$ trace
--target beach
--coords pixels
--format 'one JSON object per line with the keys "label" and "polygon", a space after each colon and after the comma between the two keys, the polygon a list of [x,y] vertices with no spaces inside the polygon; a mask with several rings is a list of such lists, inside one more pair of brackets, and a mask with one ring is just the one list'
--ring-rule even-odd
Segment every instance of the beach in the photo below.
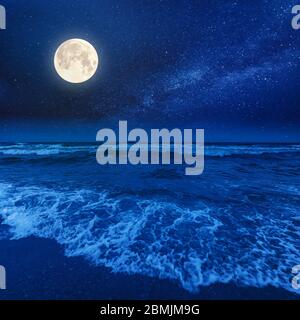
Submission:
{"label": "beach", "polygon": [[298,171],[300,164],[300,145],[206,145],[204,175],[191,177],[185,175],[183,166],[98,166],[95,156],[96,146],[91,144],[56,144],[1,144],[0,149],[0,264],[7,269],[7,291],[1,290],[1,299],[297,299],[300,294],[291,287],[292,268],[299,263],[299,197],[300,183]]}
{"label": "beach", "polygon": [[137,275],[114,274],[107,268],[93,266],[82,258],[68,258],[64,256],[64,251],[55,241],[33,238],[13,241],[0,241],[1,260],[7,269],[7,290],[0,291],[0,299],[47,299],[110,300],[119,299],[123,300],[138,299],[163,299],[195,300],[234,299],[265,299],[269,300],[276,299],[299,299],[299,295],[274,287],[260,288],[238,287],[232,284],[220,284],[201,288],[198,293],[191,293],[183,289],[177,284],[171,281]]}

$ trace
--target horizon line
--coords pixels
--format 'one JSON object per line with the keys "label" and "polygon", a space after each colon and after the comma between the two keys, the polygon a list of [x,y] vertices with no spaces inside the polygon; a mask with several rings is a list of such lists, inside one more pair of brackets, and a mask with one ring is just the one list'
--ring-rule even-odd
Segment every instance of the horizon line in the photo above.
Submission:
{"label": "horizon line", "polygon": [[[249,141],[208,141],[203,144],[212,144],[216,143],[223,144],[227,144],[231,143],[238,144],[300,144],[300,141]],[[69,143],[82,143],[99,144],[99,141],[86,141],[88,140],[82,141],[69,141],[65,140],[57,141],[59,140],[47,141],[49,140],[41,141],[1,141],[0,139],[0,144],[2,143],[21,144],[19,143],[30,144],[40,144]],[[134,144],[134,142],[130,142],[132,143],[127,143],[130,144]],[[118,144],[120,143],[115,143]],[[152,143],[147,143],[150,144]]]}

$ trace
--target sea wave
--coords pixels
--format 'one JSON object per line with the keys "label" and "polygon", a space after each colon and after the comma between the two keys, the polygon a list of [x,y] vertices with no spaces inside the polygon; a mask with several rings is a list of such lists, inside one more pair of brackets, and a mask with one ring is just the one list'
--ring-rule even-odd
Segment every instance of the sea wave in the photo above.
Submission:
{"label": "sea wave", "polygon": [[[33,156],[43,156],[41,157],[60,155],[68,155],[79,152],[91,154],[95,154],[97,150],[97,145],[75,145],[53,144],[15,144],[11,145],[0,145],[0,155],[7,156],[16,156],[20,157]],[[275,154],[300,153],[300,145],[207,145],[205,148],[205,156],[218,157],[235,156],[252,155]],[[182,148],[177,145],[171,145],[171,152],[182,152]],[[185,146],[185,151],[193,153],[195,150],[195,145]],[[124,149],[128,146],[122,145],[112,146],[110,147],[119,150]],[[140,147],[150,151],[149,145],[145,145]],[[161,146],[157,146],[156,149],[161,151]],[[155,146],[151,147],[155,149]]]}
{"label": "sea wave", "polygon": [[273,146],[271,145],[266,146],[264,145],[249,145],[251,146],[245,145],[230,145],[226,146],[207,146],[205,149],[205,155],[208,156],[220,156],[220,157],[236,155],[253,155],[274,154],[298,153],[300,153],[300,145]]}
{"label": "sea wave", "polygon": [[197,205],[193,208],[167,201],[141,198],[137,196],[122,195],[114,196],[104,189],[100,192],[87,189],[72,190],[67,188],[55,190],[48,188],[36,186],[19,187],[12,184],[0,183],[0,217],[3,226],[9,226],[11,240],[32,236],[53,239],[65,247],[66,256],[83,256],[95,264],[111,268],[113,272],[120,272],[145,275],[176,280],[186,289],[193,292],[204,286],[219,282],[224,283],[233,282],[237,284],[259,287],[271,285],[293,291],[289,278],[291,268],[299,258],[299,225],[295,224],[295,219],[299,217],[297,209],[286,204],[278,205],[277,210],[267,209],[264,213],[250,204],[236,213],[230,204],[219,206],[198,201]]}
{"label": "sea wave", "polygon": [[96,147],[86,146],[82,145],[70,146],[65,146],[62,144],[17,144],[15,145],[0,145],[0,155],[13,156],[25,156],[32,155],[41,156],[45,156],[50,155],[48,156],[63,154],[67,154],[79,152],[91,152],[96,150]]}

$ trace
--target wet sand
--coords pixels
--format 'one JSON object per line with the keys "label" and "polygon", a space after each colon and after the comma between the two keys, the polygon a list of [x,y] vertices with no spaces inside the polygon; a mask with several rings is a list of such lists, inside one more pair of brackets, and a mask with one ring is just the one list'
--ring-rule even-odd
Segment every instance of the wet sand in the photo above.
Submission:
{"label": "wet sand", "polygon": [[104,300],[111,299],[187,299],[198,300],[203,299],[207,300],[218,299],[299,299],[300,295],[294,294],[285,290],[269,287],[261,288],[239,287],[229,284],[219,284],[200,288],[199,293],[192,293],[185,290],[175,282],[138,275],[114,274],[106,267],[97,267],[92,265],[82,257],[65,257],[63,248],[54,241],[32,238],[17,240],[0,240],[0,264],[5,266],[7,274],[7,290],[0,290],[0,299],[77,299],[81,300],[88,299]]}

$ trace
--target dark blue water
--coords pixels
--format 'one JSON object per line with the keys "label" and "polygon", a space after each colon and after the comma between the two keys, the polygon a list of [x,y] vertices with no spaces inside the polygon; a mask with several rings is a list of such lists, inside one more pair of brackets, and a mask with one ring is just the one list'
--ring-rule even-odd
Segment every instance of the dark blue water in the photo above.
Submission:
{"label": "dark blue water", "polygon": [[0,239],[19,239],[33,236],[55,240],[64,247],[66,256],[84,256],[93,264],[107,267],[116,272],[147,275],[155,277],[175,280],[184,288],[192,292],[214,283],[233,283],[239,286],[264,287],[270,285],[291,291],[291,268],[300,262],[300,145],[211,145],[206,147],[205,170],[202,176],[184,176],[184,166],[165,165],[147,166],[99,166],[96,161],[96,145],[84,144],[1,144],[0,149]]}

